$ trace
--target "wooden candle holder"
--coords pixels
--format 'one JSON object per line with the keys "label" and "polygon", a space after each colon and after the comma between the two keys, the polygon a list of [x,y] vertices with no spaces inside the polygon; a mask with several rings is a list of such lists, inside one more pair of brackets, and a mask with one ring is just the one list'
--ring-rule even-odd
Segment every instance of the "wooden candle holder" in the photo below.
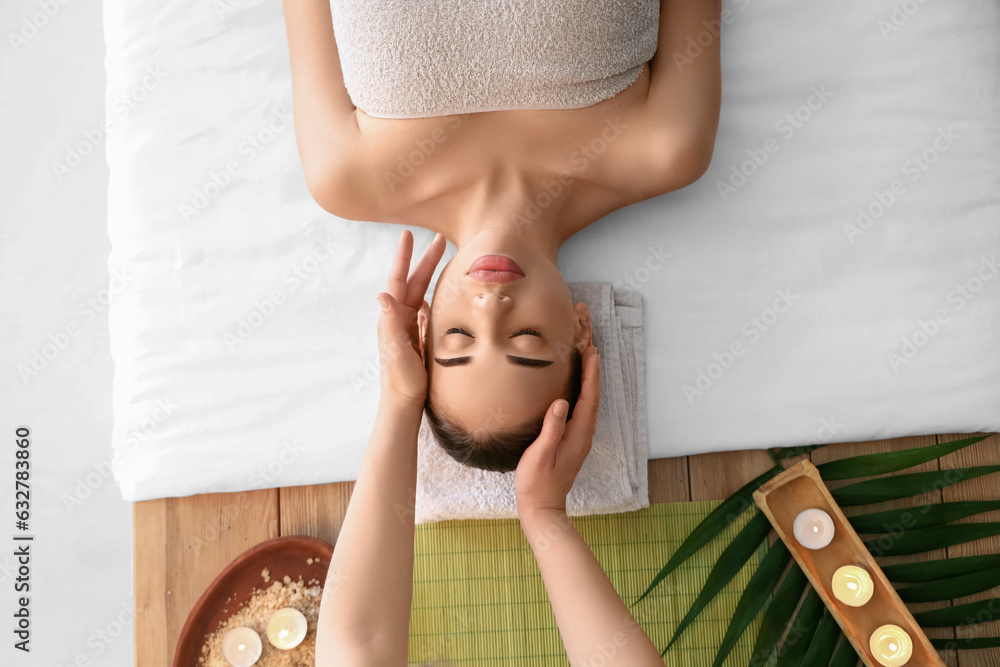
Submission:
{"label": "wooden candle holder", "polygon": [[[816,467],[808,461],[802,461],[768,481],[753,494],[756,502],[767,517],[867,667],[882,667],[871,652],[870,637],[874,631],[885,624],[897,625],[908,633],[913,643],[912,655],[905,667],[945,666],[940,657],[844,515],[822,480]],[[868,570],[874,585],[874,593],[867,603],[859,607],[848,606],[833,596],[831,583],[834,574],[842,565],[856,565]],[[801,546],[793,534],[793,523],[799,512],[811,508],[821,509],[831,516],[834,524],[834,537],[826,547],[814,550]]]}

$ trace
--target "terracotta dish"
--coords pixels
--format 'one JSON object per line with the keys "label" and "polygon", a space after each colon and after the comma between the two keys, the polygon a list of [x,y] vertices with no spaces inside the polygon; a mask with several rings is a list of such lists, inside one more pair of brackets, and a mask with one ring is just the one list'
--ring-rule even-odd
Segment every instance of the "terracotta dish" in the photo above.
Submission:
{"label": "terracotta dish", "polygon": [[[247,550],[230,563],[208,586],[193,607],[180,633],[172,665],[176,667],[197,667],[206,636],[213,632],[252,597],[253,588],[264,589],[276,580],[281,582],[286,575],[293,581],[317,579],[323,586],[334,548],[323,540],[307,536],[283,536],[262,542]],[[266,567],[270,572],[270,582],[265,582],[260,574]],[[307,563],[308,558],[320,559],[312,564]]]}

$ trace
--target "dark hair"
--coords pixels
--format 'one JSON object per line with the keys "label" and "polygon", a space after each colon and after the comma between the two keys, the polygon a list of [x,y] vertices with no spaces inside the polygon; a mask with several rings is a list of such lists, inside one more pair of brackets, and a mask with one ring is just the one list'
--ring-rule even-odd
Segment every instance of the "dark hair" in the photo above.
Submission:
{"label": "dark hair", "polygon": [[[455,460],[467,466],[498,472],[506,472],[515,470],[524,452],[538,436],[542,428],[544,417],[526,422],[509,429],[469,431],[434,410],[428,394],[424,407],[430,427],[439,446]],[[580,393],[582,382],[582,355],[574,348],[570,361],[570,371],[564,397],[570,405],[567,420],[571,417]]]}

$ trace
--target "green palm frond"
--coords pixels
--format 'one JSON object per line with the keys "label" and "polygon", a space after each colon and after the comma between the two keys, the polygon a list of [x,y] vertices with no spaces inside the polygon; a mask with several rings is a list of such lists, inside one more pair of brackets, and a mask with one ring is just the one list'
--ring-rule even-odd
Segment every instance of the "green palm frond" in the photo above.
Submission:
{"label": "green palm frond", "polygon": [[[762,614],[749,667],[798,665],[848,667],[859,665],[859,657],[784,544],[779,539],[766,552],[741,595],[712,666],[721,667],[754,619]],[[954,523],[971,516],[1000,509],[1000,498],[996,500],[939,503],[860,514],[847,518],[857,532],[871,536],[865,544],[875,557],[922,553],[1000,534],[1000,522]],[[901,599],[907,603],[946,601],[1000,587],[1000,554],[887,565],[882,568],[887,578],[896,584]],[[1000,472],[1000,464],[893,475],[855,482],[830,491],[839,505],[849,507],[914,497],[963,481]],[[775,449],[767,452],[776,465],[737,491],[710,513],[692,532],[661,569],[636,603],[645,598],[677,567],[716,537],[750,505],[753,492],[784,469],[782,460],[814,451],[819,445]],[[990,434],[906,450],[844,458],[816,465],[824,481],[848,480],[895,473],[956,452],[996,434]],[[694,603],[676,629],[666,648],[666,652],[721,590],[748,563],[771,530],[766,517],[758,511],[721,554]],[[959,627],[994,620],[1000,607],[1000,596],[988,599],[914,614],[919,624],[926,627]],[[1000,647],[999,637],[932,639],[932,644],[940,650]]]}

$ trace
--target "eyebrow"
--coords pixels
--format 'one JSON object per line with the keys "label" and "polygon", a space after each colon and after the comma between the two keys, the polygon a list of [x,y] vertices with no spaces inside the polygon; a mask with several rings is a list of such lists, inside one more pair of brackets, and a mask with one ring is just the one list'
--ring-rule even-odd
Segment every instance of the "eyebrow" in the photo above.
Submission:
{"label": "eyebrow", "polygon": [[[506,355],[507,361],[515,365],[536,368],[541,368],[549,366],[555,363],[551,360],[535,359],[510,355]],[[467,365],[471,363],[473,358],[469,356],[464,357],[446,358],[434,358],[435,362],[444,367]]]}

